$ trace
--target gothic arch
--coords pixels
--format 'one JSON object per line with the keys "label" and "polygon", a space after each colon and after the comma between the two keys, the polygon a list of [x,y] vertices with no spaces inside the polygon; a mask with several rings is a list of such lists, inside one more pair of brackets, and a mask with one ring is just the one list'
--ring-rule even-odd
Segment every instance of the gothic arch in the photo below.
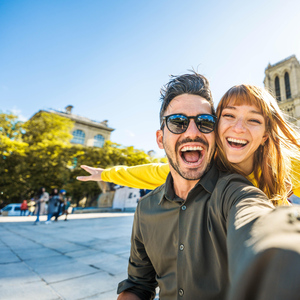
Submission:
{"label": "gothic arch", "polygon": [[278,75],[275,75],[274,81],[275,91],[276,99],[279,101],[281,101],[280,83],[280,80]]}
{"label": "gothic arch", "polygon": [[284,75],[285,91],[286,95],[286,99],[290,99],[291,97],[290,79],[289,73],[287,70]]}

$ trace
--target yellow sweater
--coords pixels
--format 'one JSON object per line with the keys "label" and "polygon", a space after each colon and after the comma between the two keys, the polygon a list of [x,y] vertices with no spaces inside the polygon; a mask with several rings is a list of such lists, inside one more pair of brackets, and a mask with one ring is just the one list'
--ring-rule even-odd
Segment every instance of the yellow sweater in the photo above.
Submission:
{"label": "yellow sweater", "polygon": [[[148,189],[152,190],[161,185],[165,182],[167,176],[170,170],[168,164],[157,164],[148,164],[129,167],[125,166],[118,166],[108,169],[104,170],[101,175],[101,178],[103,181],[112,182],[119,185],[142,189]],[[294,178],[293,183],[293,191],[296,196],[300,197],[300,174],[297,172],[300,172],[300,161],[296,161],[298,162],[293,162],[293,170],[292,174]],[[257,186],[257,182],[254,178],[253,172],[246,178],[255,186]]]}

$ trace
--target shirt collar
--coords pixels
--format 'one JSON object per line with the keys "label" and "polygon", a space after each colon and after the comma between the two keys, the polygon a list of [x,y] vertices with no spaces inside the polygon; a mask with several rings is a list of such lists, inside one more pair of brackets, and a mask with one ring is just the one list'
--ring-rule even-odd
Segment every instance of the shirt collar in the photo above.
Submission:
{"label": "shirt collar", "polygon": [[[199,186],[202,186],[207,192],[211,194],[212,193],[219,178],[219,172],[214,162],[209,169],[190,192],[197,188],[199,188]],[[164,199],[166,199],[170,201],[175,201],[179,198],[178,197],[175,193],[173,185],[173,178],[170,171],[167,177],[164,188],[165,190],[159,202],[159,206],[161,204]]]}

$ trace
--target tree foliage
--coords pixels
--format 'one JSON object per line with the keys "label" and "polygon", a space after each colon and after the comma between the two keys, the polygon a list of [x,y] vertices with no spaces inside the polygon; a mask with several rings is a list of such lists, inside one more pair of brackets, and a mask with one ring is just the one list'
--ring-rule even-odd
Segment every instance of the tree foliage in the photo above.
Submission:
{"label": "tree foliage", "polygon": [[122,147],[121,145],[107,141],[102,148],[91,147],[87,147],[80,145],[75,145],[70,143],[72,136],[70,132],[74,125],[73,121],[52,113],[41,111],[25,123],[20,122],[14,114],[0,114],[0,161],[1,165],[0,172],[0,198],[7,203],[12,202],[19,202],[25,198],[29,199],[43,186],[50,192],[53,188],[66,189],[68,193],[77,202],[84,197],[91,198],[98,196],[100,192],[99,186],[94,182],[87,182],[83,183],[76,180],[76,177],[80,175],[87,175],[79,166],[83,164],[104,168],[110,167],[116,165],[134,165],[147,163],[156,161],[147,155],[144,151],[138,150],[133,147]]}
{"label": "tree foliage", "polygon": [[40,111],[24,124],[23,127],[26,131],[23,137],[24,141],[28,143],[29,145],[34,146],[41,144],[44,146],[47,146],[53,144],[68,145],[72,137],[70,132],[74,125],[74,122],[68,118],[62,117],[56,114],[43,111]]}

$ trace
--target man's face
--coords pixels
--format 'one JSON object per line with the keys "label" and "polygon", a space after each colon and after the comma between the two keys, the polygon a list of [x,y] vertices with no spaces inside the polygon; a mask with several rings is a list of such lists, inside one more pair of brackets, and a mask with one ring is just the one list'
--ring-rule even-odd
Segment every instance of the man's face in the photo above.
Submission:
{"label": "man's face", "polygon": [[[187,180],[199,180],[206,171],[210,163],[215,150],[215,133],[213,132],[206,134],[200,132],[195,123],[191,118],[188,129],[183,134],[175,134],[169,131],[165,124],[163,130],[157,130],[157,142],[159,147],[165,151],[169,161],[171,171],[173,178],[178,175]],[[195,116],[201,114],[211,114],[212,112],[209,102],[200,96],[187,94],[183,94],[176,97],[172,100],[164,114],[164,116],[175,114],[184,114],[187,116]]]}

